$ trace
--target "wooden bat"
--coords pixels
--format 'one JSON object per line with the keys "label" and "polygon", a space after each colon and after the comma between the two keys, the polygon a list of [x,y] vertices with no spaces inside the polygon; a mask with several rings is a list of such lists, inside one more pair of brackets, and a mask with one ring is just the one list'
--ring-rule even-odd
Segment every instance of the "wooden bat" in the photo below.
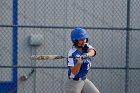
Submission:
{"label": "wooden bat", "polygon": [[81,58],[79,57],[67,56],[53,55],[32,55],[31,58],[33,60],[52,60],[57,59],[70,58]]}

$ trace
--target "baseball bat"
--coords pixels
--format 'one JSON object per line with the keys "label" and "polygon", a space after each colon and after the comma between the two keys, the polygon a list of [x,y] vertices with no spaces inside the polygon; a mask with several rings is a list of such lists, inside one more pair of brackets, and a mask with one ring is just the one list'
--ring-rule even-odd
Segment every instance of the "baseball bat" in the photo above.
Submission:
{"label": "baseball bat", "polygon": [[57,59],[70,58],[81,58],[79,57],[70,56],[66,56],[54,55],[32,55],[31,58],[33,60],[52,60]]}

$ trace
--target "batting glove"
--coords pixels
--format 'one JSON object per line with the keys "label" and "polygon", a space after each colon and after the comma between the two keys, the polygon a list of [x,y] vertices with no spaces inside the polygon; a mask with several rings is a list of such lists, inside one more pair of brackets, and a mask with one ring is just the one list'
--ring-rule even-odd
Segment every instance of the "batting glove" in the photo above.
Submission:
{"label": "batting glove", "polygon": [[88,53],[84,53],[80,56],[82,60],[83,59],[89,58],[89,57]]}

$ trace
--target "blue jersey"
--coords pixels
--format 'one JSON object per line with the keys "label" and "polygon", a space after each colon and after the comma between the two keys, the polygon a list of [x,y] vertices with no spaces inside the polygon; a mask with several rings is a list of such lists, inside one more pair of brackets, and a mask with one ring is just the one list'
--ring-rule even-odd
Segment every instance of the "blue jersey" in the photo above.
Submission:
{"label": "blue jersey", "polygon": [[[77,61],[75,58],[67,58],[67,62],[68,72],[68,78],[77,78],[86,77],[87,74],[89,69],[91,66],[91,58],[90,57],[85,59],[84,59],[79,71],[77,75],[72,74],[70,67],[71,66],[72,66],[76,65]],[[89,48],[93,48],[91,45],[87,44],[83,47],[83,51],[82,52],[78,51],[75,47],[71,48],[68,53],[68,56],[73,56],[78,57],[82,55],[83,53],[87,53]]]}

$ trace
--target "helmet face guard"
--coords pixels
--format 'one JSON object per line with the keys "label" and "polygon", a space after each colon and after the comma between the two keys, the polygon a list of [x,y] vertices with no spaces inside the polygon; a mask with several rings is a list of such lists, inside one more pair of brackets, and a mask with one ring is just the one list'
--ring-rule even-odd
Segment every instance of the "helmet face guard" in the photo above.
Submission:
{"label": "helmet face guard", "polygon": [[[71,39],[72,43],[79,43],[77,42],[78,40],[87,39],[89,38],[88,34],[86,30],[81,28],[74,28],[76,29],[72,30],[71,35]],[[89,40],[87,40],[87,41],[88,41]]]}

